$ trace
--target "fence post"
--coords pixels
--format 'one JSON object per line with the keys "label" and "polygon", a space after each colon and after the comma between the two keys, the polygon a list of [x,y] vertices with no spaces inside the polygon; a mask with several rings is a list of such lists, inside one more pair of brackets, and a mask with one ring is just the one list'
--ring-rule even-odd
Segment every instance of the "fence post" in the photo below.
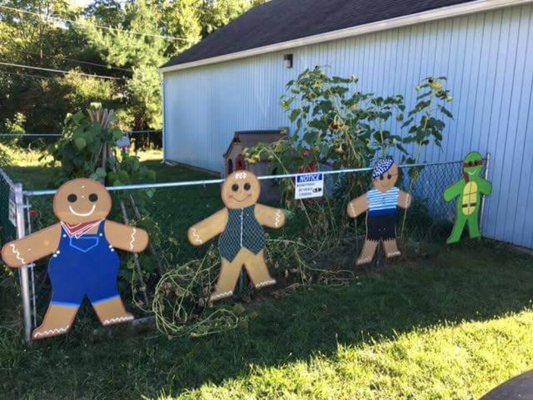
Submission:
{"label": "fence post", "polygon": [[[30,300],[29,283],[28,266],[25,265],[19,269],[19,274],[23,307],[25,335],[26,342],[31,342],[32,323],[31,314]],[[25,217],[23,188],[22,184],[18,183],[13,186],[15,200],[16,210],[17,239],[22,239],[25,235]]]}
{"label": "fence post", "polygon": [[[480,232],[483,237],[483,229],[482,231],[483,225],[483,219],[484,215],[485,203],[486,196],[482,196],[481,200],[480,219],[479,223],[480,227]],[[485,169],[484,178],[486,180],[488,180],[489,169],[490,165],[491,156],[490,152],[487,152],[486,157],[486,165]]]}

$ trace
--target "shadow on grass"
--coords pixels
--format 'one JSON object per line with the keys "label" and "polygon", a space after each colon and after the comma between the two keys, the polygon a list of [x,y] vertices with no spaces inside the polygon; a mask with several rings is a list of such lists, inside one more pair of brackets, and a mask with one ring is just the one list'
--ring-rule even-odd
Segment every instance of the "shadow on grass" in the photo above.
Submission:
{"label": "shadow on grass", "polygon": [[11,365],[0,370],[0,386],[9,398],[120,398],[137,398],[141,395],[155,396],[162,391],[174,394],[210,382],[216,383],[248,373],[251,364],[273,366],[301,359],[306,360],[318,352],[329,356],[335,352],[338,343],[356,345],[373,338],[379,340],[420,327],[431,326],[443,321],[455,323],[465,320],[484,320],[530,307],[533,296],[533,258],[489,242],[462,245],[452,248],[441,247],[436,255],[415,262],[403,261],[380,272],[361,277],[350,285],[343,287],[318,287],[306,289],[279,300],[270,300],[248,311],[249,321],[236,330],[201,339],[168,339],[152,332],[133,334],[126,328],[115,327],[107,330],[109,337],[92,336],[88,327],[76,327],[69,337],[44,340],[28,348],[17,342],[18,352],[13,354],[13,347],[1,351],[10,358]]}

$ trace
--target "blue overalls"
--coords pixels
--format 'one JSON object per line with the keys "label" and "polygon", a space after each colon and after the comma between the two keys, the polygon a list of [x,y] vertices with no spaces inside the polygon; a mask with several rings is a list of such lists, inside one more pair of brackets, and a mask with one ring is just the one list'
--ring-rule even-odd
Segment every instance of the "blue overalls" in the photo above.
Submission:
{"label": "blue overalls", "polygon": [[85,234],[78,238],[69,236],[62,226],[61,231],[61,237],[59,247],[50,260],[48,269],[52,287],[52,297],[51,304],[70,307],[79,307],[86,295],[92,304],[96,305],[119,297],[117,282],[120,261],[117,254],[105,237],[105,220],[99,225],[97,234]]}

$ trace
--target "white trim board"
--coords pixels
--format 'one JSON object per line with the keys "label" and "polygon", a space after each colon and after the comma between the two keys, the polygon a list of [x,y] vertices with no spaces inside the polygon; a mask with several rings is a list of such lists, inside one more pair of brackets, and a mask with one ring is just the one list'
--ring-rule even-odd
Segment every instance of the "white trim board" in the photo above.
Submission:
{"label": "white trim board", "polygon": [[291,49],[299,47],[333,41],[396,28],[447,18],[524,4],[533,3],[533,0],[478,0],[470,2],[445,7],[371,23],[296,39],[232,53],[181,64],[160,68],[160,72],[164,73],[235,60],[251,57],[259,55]]}

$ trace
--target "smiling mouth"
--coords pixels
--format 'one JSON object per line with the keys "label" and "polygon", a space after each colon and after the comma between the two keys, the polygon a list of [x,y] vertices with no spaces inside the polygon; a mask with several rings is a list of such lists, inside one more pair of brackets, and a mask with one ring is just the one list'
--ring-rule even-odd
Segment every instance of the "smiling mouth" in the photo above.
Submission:
{"label": "smiling mouth", "polygon": [[235,197],[233,197],[234,200],[240,203],[241,202],[245,201],[248,197],[247,195],[246,197],[240,200]]}
{"label": "smiling mouth", "polygon": [[475,172],[477,171],[471,171],[473,172],[466,171],[467,174],[471,176],[477,173]]}
{"label": "smiling mouth", "polygon": [[76,212],[72,207],[73,206],[69,206],[69,209],[71,213],[77,216],[84,217],[85,217],[89,216],[93,214],[96,208],[96,204],[93,204],[92,208],[89,212],[85,213]]}

